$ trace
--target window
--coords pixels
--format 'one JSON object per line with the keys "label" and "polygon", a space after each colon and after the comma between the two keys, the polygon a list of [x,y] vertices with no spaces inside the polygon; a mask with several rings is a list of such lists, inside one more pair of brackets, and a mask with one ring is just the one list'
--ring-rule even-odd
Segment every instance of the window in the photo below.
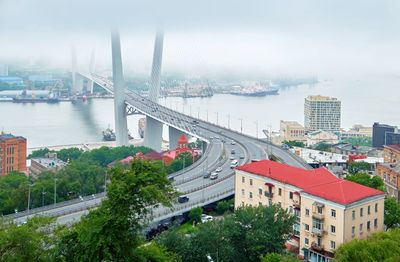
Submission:
{"label": "window", "polygon": [[336,248],[336,244],[335,241],[330,241],[331,247],[331,249],[335,249]]}
{"label": "window", "polygon": [[293,199],[293,192],[289,192],[289,198],[292,199]]}
{"label": "window", "polygon": [[249,198],[252,199],[253,197],[253,196],[252,192],[249,192]]}
{"label": "window", "polygon": [[245,194],[245,190],[244,189],[240,190],[242,191],[242,196],[246,195]]}
{"label": "window", "polygon": [[362,222],[359,226],[359,230],[361,234],[363,230],[363,225]]}
{"label": "window", "polygon": [[307,238],[305,238],[305,245],[309,245],[309,239]]}
{"label": "window", "polygon": [[355,226],[352,226],[352,236],[356,235],[355,234]]}
{"label": "window", "polygon": [[253,180],[251,179],[249,179],[250,186],[254,185],[253,184]]}
{"label": "window", "polygon": [[278,190],[278,194],[280,197],[282,193],[282,189],[280,187]]}
{"label": "window", "polygon": [[333,233],[333,235],[336,231],[336,227],[332,225],[331,226],[331,233]]}
{"label": "window", "polygon": [[353,210],[352,213],[352,219],[355,220],[355,210]]}
{"label": "window", "polygon": [[377,218],[375,219],[374,220],[374,227],[377,227],[378,226],[378,222]]}
{"label": "window", "polygon": [[363,208],[360,208],[360,217],[364,216],[363,215]]}
{"label": "window", "polygon": [[332,209],[331,210],[331,216],[334,218],[336,218],[336,210]]}
{"label": "window", "polygon": [[368,215],[370,215],[370,206],[368,206],[367,211]]}
{"label": "window", "polygon": [[321,239],[322,238],[318,236],[317,239],[317,245],[320,246],[321,246],[322,242]]}
{"label": "window", "polygon": [[305,228],[305,231],[309,231],[309,225],[308,224],[304,224]]}
{"label": "window", "polygon": [[260,188],[257,190],[259,191],[259,195],[262,195],[262,189]]}
{"label": "window", "polygon": [[313,228],[320,230],[323,230],[323,223],[322,221],[317,219],[313,219]]}
{"label": "window", "polygon": [[370,221],[368,221],[367,224],[367,229],[369,232],[370,228]]}
{"label": "window", "polygon": [[305,215],[308,216],[310,215],[310,211],[307,207],[305,210]]}
{"label": "window", "polygon": [[322,207],[320,206],[318,206],[317,209],[318,214],[322,214]]}
{"label": "window", "polygon": [[378,203],[375,203],[375,212],[378,212]]}
{"label": "window", "polygon": [[245,183],[245,178],[246,177],[242,176],[242,183]]}
{"label": "window", "polygon": [[258,206],[262,206],[262,202],[257,203],[260,205]]}

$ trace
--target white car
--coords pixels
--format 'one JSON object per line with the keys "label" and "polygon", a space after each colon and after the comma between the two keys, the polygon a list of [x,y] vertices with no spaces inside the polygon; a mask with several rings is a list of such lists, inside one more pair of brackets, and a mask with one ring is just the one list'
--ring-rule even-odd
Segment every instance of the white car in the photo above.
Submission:
{"label": "white car", "polygon": [[218,167],[215,171],[217,172],[221,172],[222,171],[222,167]]}
{"label": "white car", "polygon": [[229,158],[230,160],[234,160],[235,158],[234,154],[233,156],[232,154]]}
{"label": "white car", "polygon": [[201,217],[201,222],[203,223],[211,221],[213,221],[213,217],[205,214],[202,214]]}
{"label": "white car", "polygon": [[217,172],[213,172],[210,176],[210,180],[214,180],[218,178],[218,173]]}
{"label": "white car", "polygon": [[236,144],[234,140],[232,140],[231,143],[231,145],[235,145]]}

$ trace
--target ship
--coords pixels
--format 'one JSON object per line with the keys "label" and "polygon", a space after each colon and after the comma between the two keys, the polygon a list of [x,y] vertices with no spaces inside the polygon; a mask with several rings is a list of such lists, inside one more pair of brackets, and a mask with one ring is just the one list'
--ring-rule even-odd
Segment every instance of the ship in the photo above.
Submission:
{"label": "ship", "polygon": [[15,103],[58,103],[59,101],[59,99],[57,98],[43,98],[25,97],[16,97],[15,99],[14,97],[12,101]]}
{"label": "ship", "polygon": [[258,85],[249,87],[233,86],[234,90],[229,93],[233,95],[248,96],[261,96],[274,95],[278,95],[279,90],[276,85],[274,85],[271,83],[265,87]]}
{"label": "ship", "polygon": [[114,141],[116,140],[116,136],[113,130],[109,127],[104,131],[102,132],[103,136],[103,140],[106,141]]}
{"label": "ship", "polygon": [[[115,141],[116,139],[116,135],[114,131],[109,126],[107,129],[102,132],[103,136],[103,141]],[[130,140],[134,139],[134,138],[129,131],[128,129],[128,139]]]}
{"label": "ship", "polygon": [[146,119],[144,118],[140,118],[138,122],[138,132],[140,137],[143,138],[144,138],[144,134]]}

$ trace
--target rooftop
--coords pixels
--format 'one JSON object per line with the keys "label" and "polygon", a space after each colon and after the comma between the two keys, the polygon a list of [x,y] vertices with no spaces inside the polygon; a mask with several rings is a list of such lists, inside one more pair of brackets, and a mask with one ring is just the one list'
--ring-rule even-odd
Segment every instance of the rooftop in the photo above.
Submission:
{"label": "rooftop", "polygon": [[400,166],[399,164],[389,163],[381,163],[380,166],[383,166],[387,168],[388,169],[392,170],[397,173],[400,173]]}
{"label": "rooftop", "polygon": [[303,128],[303,126],[299,123],[296,121],[289,121],[281,120],[280,122],[283,124],[289,125],[295,127]]}
{"label": "rooftop", "polygon": [[338,99],[336,98],[325,96],[318,95],[314,95],[314,96],[311,95],[307,97],[306,100],[313,101],[338,101]]}
{"label": "rooftop", "polygon": [[384,148],[388,148],[395,151],[399,151],[400,153],[400,145],[384,145]]}
{"label": "rooftop", "polygon": [[307,170],[267,160],[262,160],[264,161],[254,162],[239,167],[236,169],[243,171],[270,178],[279,182],[289,184],[299,188],[304,192],[330,201],[345,205],[353,203],[368,197],[380,195],[384,195],[384,192],[349,181],[338,178],[331,173],[326,168],[322,168]]}
{"label": "rooftop", "polygon": [[22,139],[27,140],[24,137],[20,136],[15,136],[11,134],[0,133],[0,141],[3,141],[14,138]]}

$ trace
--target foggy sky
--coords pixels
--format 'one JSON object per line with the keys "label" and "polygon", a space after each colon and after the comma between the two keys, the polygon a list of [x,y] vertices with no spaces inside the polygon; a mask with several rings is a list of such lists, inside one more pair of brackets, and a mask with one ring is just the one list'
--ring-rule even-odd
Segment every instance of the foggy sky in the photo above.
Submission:
{"label": "foggy sky", "polygon": [[141,73],[148,73],[150,69],[154,37],[156,28],[162,26],[165,32],[163,71],[173,71],[193,74],[240,73],[310,75],[331,74],[399,74],[400,48],[400,1],[391,1],[309,0],[278,1],[264,0],[204,0],[200,1],[176,0],[109,1],[89,0],[0,0],[0,63],[20,59],[34,63],[43,62],[58,67],[68,67],[71,62],[71,45],[77,48],[81,67],[87,66],[91,50],[95,47],[98,68],[110,69],[111,65],[109,32],[112,25],[120,27],[125,71]]}

